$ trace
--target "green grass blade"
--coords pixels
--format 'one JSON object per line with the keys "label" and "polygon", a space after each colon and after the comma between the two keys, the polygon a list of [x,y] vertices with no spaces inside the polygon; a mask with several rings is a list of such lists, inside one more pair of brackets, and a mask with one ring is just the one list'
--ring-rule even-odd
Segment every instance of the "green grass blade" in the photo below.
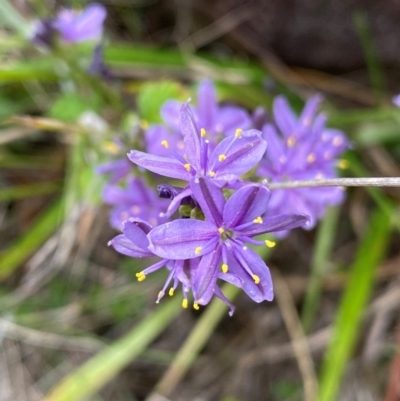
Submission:
{"label": "green grass blade", "polygon": [[6,278],[11,274],[30,256],[34,253],[34,252],[55,230],[59,225],[61,223],[64,210],[64,203],[60,200],[59,200],[42,213],[32,225],[25,234],[20,237],[10,248],[0,253],[0,281]]}
{"label": "green grass blade", "polygon": [[171,322],[181,310],[180,301],[179,297],[176,297],[156,308],[154,312],[130,331],[129,333],[106,349],[96,355],[61,381],[50,393],[46,395],[43,401],[78,401],[91,396],[99,389],[114,377],[127,365],[137,357]]}
{"label": "green grass blade", "polygon": [[364,11],[355,11],[353,19],[357,32],[361,42],[370,78],[371,85],[374,90],[377,102],[380,102],[384,93],[385,86],[383,69],[374,43],[367,15]]}
{"label": "green grass blade", "polygon": [[[171,393],[182,378],[194,363],[198,355],[205,345],[214,331],[217,325],[228,312],[226,305],[220,299],[214,299],[203,314],[177,354],[176,357],[166,373],[156,388],[162,395],[167,396]],[[223,288],[224,293],[228,299],[233,300],[239,294],[240,289],[231,285],[227,284]]]}
{"label": "green grass blade", "polygon": [[312,326],[318,306],[321,293],[322,281],[325,275],[327,268],[327,262],[334,242],[340,209],[337,207],[329,207],[324,218],[319,227],[312,261],[311,274],[302,313],[302,322],[305,332],[309,332]]}
{"label": "green grass blade", "polygon": [[332,401],[336,399],[342,377],[345,371],[347,363],[351,356],[360,328],[361,319],[373,287],[375,270],[384,256],[389,238],[390,219],[384,211],[376,210],[371,217],[369,228],[359,248],[354,262],[352,266],[347,287],[343,295],[334,326],[332,340],[325,355],[322,370],[319,401]]}
{"label": "green grass blade", "polygon": [[46,182],[44,183],[40,183],[24,185],[8,187],[0,189],[0,201],[7,201],[21,199],[38,196],[49,194],[53,193],[57,191],[61,188],[60,184],[55,182]]}
{"label": "green grass blade", "polygon": [[30,27],[28,22],[21,15],[12,5],[10,1],[4,0],[0,0],[0,21],[2,24],[14,29],[18,32],[25,37],[28,35]]}

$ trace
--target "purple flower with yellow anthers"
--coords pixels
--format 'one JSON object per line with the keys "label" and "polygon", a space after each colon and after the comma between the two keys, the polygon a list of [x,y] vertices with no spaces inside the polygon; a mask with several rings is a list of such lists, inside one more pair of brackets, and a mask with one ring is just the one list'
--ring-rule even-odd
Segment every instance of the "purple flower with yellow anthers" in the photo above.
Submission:
{"label": "purple flower with yellow anthers", "polygon": [[[224,139],[210,153],[205,129],[198,130],[192,111],[186,102],[182,107],[180,118],[180,128],[183,136],[185,157],[180,156],[177,152],[171,150],[172,157],[164,157],[133,150],[128,155],[129,159],[137,165],[160,175],[189,182],[194,177],[208,177],[220,186],[229,185],[235,183],[241,175],[246,173],[254,167],[261,159],[265,152],[267,145],[266,141],[261,137],[261,132],[254,130],[243,131],[238,129],[235,134]],[[166,215],[171,215],[178,205],[181,199],[191,194],[191,188],[187,186],[171,203]],[[165,140],[161,141],[165,147],[169,149],[169,143]]]}
{"label": "purple flower with yellow anthers", "polygon": [[88,4],[81,12],[74,11],[76,10],[65,9],[59,12],[57,16],[53,21],[52,25],[55,30],[59,32],[62,40],[66,42],[74,43],[98,39],[101,37],[103,30],[103,24],[107,14],[105,7],[103,5],[96,3]]}
{"label": "purple flower with yellow anthers", "polygon": [[198,267],[193,271],[192,280],[192,289],[196,304],[207,304],[215,293],[216,282],[218,278],[225,280],[241,288],[256,302],[273,299],[273,287],[270,273],[268,268],[258,254],[248,247],[247,244],[272,246],[276,244],[268,240],[263,241],[254,239],[255,236],[276,231],[287,230],[301,226],[307,221],[307,217],[302,215],[294,215],[264,216],[268,208],[270,192],[265,186],[253,184],[246,185],[238,190],[226,201],[222,190],[210,180],[200,177],[193,177],[190,182],[191,191],[205,217],[205,221],[193,219],[180,219],[156,227],[147,235],[150,242],[149,249],[155,254],[163,258],[183,260],[202,257]]}
{"label": "purple flower with yellow anthers", "polygon": [[[345,162],[337,159],[351,144],[341,130],[326,128],[326,117],[322,114],[316,114],[321,100],[319,96],[313,96],[306,104],[298,119],[292,111],[285,98],[279,97],[275,100],[273,109],[276,126],[270,124],[263,127],[263,135],[268,144],[268,148],[256,174],[271,182],[277,182],[337,177],[336,167],[345,167]],[[277,214],[288,213],[297,213],[309,215],[310,219],[305,228],[310,229],[314,227],[317,220],[323,216],[327,205],[335,205],[343,201],[344,191],[336,186],[320,188],[306,188],[274,190],[271,195],[270,205],[271,213]],[[286,233],[279,233],[280,237]]]}
{"label": "purple flower with yellow anthers", "polygon": [[[182,307],[188,308],[188,295],[191,289],[192,283],[192,276],[199,266],[200,257],[184,260],[173,260],[164,258],[135,275],[139,281],[145,280],[146,276],[164,267],[169,270],[169,274],[165,283],[157,298],[156,303],[158,303],[167,292],[171,297],[181,282],[183,295]],[[135,258],[151,258],[157,256],[149,250],[149,243],[147,235],[153,227],[149,223],[137,218],[130,218],[122,224],[122,233],[111,240],[108,244],[114,247],[116,251],[124,255]],[[215,285],[214,294],[225,302],[231,309],[233,315],[234,307],[225,297],[219,288]],[[193,305],[194,309],[199,310],[199,304],[195,302]]]}
{"label": "purple flower with yellow anthers", "polygon": [[125,188],[110,184],[106,185],[102,195],[105,202],[114,206],[110,214],[110,224],[113,228],[120,229],[124,221],[131,217],[136,217],[149,222],[153,225],[155,225],[167,220],[159,215],[167,207],[168,203],[165,199],[158,197],[156,193],[150,188],[146,184],[141,178],[133,177],[128,179],[127,183]]}
{"label": "purple flower with yellow anthers", "polygon": [[[198,127],[202,128],[207,134],[211,148],[215,145],[219,136],[224,135],[229,136],[234,134],[238,128],[245,130],[251,128],[252,124],[251,118],[246,110],[240,107],[232,105],[219,105],[218,102],[214,85],[211,80],[205,79],[199,84],[197,95],[197,106],[193,108],[193,117]],[[183,104],[175,100],[169,100],[161,108],[160,113],[163,120],[163,124],[152,125],[145,134],[146,148],[148,152],[157,155],[164,156],[168,155],[167,151],[161,144],[162,139],[168,141],[170,148],[182,155],[183,148],[182,135],[180,129],[180,112]]]}

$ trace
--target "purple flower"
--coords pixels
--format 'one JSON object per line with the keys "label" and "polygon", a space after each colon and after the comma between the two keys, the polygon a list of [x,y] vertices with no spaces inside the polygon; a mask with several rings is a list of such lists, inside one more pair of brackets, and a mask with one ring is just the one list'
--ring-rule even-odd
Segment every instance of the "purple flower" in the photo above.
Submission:
{"label": "purple flower", "polygon": [[400,107],[400,94],[393,96],[392,99],[392,103],[398,107]]}
{"label": "purple flower", "polygon": [[[192,285],[192,276],[199,266],[200,257],[186,260],[172,260],[164,258],[140,272],[136,274],[138,281],[143,281],[147,275],[152,273],[160,269],[165,266],[169,271],[168,277],[162,289],[159,293],[156,302],[158,303],[165,294],[169,286],[168,294],[172,297],[180,282],[182,285],[183,298],[182,307],[188,308],[188,295]],[[152,227],[149,223],[137,218],[130,218],[122,224],[122,233],[111,240],[108,244],[114,247],[116,251],[124,255],[135,258],[150,258],[156,256],[149,249],[149,242],[147,236]],[[234,313],[234,306],[225,297],[219,288],[215,285],[214,294],[223,300],[231,309],[230,315]],[[195,302],[193,305],[194,309],[199,310],[199,304]]]}
{"label": "purple flower", "polygon": [[103,192],[103,198],[105,202],[114,206],[110,214],[110,224],[113,228],[120,229],[124,221],[131,217],[136,217],[149,222],[154,226],[167,219],[160,217],[161,210],[164,210],[168,203],[165,199],[160,199],[152,189],[148,188],[144,181],[140,178],[129,178],[125,189],[115,185],[107,184]]}
{"label": "purple flower", "polygon": [[87,72],[91,75],[100,77],[106,81],[112,81],[113,77],[110,70],[104,62],[104,58],[103,55],[104,51],[103,44],[99,44],[95,46],[93,51],[92,60]]}
{"label": "purple flower", "polygon": [[250,184],[239,189],[226,202],[221,189],[210,180],[201,177],[190,180],[191,190],[205,217],[205,221],[192,219],[181,219],[155,227],[148,235],[150,243],[149,249],[155,254],[164,258],[183,260],[202,257],[198,267],[193,273],[192,280],[192,290],[195,298],[195,302],[202,305],[207,304],[215,293],[216,282],[218,278],[225,280],[241,288],[256,302],[273,299],[273,289],[271,277],[269,270],[262,259],[250,248],[246,244],[274,246],[273,242],[267,240],[263,241],[252,239],[256,236],[276,231],[287,230],[303,225],[307,220],[306,216],[292,214],[288,215],[270,216],[263,217],[267,210],[270,192],[266,187],[254,184]]}
{"label": "purple flower", "polygon": [[[208,142],[205,130],[198,131],[190,106],[186,102],[182,107],[180,117],[180,128],[183,136],[184,146],[184,158],[171,149],[172,157],[164,157],[133,150],[128,155],[129,159],[134,163],[155,173],[167,177],[189,181],[194,177],[208,177],[213,180],[221,187],[228,184],[233,184],[240,176],[253,168],[261,159],[267,146],[266,142],[262,139],[260,131],[254,130],[243,131],[239,130],[233,135],[222,140],[213,151],[209,153]],[[192,189],[188,188],[174,199],[168,210],[169,216],[173,212],[181,199],[191,194]],[[169,144],[166,140],[161,140],[164,146],[169,149]]]}
{"label": "purple flower", "polygon": [[53,25],[54,29],[58,31],[61,37],[65,42],[74,43],[98,39],[101,37],[103,29],[103,24],[107,13],[105,7],[102,5],[97,3],[93,3],[86,6],[86,8],[80,12],[76,12],[75,10],[65,9],[59,12],[52,25]]}
{"label": "purple flower", "polygon": [[127,158],[123,158],[118,160],[110,161],[97,166],[95,170],[98,174],[110,174],[111,176],[109,182],[110,184],[114,184],[118,182],[125,177],[131,172],[132,168],[130,163]]}
{"label": "purple flower", "polygon": [[53,25],[53,21],[50,19],[42,19],[44,20],[39,20],[34,23],[33,30],[29,38],[36,46],[40,46],[46,48],[51,48],[53,45],[55,33]]}
{"label": "purple flower", "polygon": [[[223,134],[227,136],[233,135],[238,128],[245,130],[251,128],[251,119],[248,113],[241,107],[230,105],[219,105],[217,99],[214,85],[211,80],[207,79],[201,82],[198,89],[197,98],[197,107],[193,107],[193,117],[197,126],[205,130],[212,149],[219,135]],[[148,152],[157,155],[164,156],[168,154],[164,147],[160,145],[162,140],[167,140],[171,148],[181,154],[183,147],[182,135],[180,129],[180,111],[182,107],[182,102],[171,100],[165,103],[161,109],[161,114],[164,124],[151,126],[145,134],[146,148]]]}
{"label": "purple flower", "polygon": [[[273,109],[276,126],[270,124],[263,127],[263,135],[268,143],[268,148],[256,175],[267,178],[269,182],[277,182],[314,179],[331,178],[337,177],[336,169],[339,155],[351,145],[342,131],[325,127],[326,119],[323,114],[316,114],[321,98],[317,95],[308,100],[299,118],[297,118],[284,97],[279,97],[275,100]],[[344,192],[341,188],[334,187],[309,188],[274,190],[271,195],[270,205],[272,214],[295,213],[310,215],[310,219],[306,228],[310,229],[314,227],[317,220],[323,216],[327,205],[339,204],[343,200]],[[280,236],[286,234],[280,232]]]}

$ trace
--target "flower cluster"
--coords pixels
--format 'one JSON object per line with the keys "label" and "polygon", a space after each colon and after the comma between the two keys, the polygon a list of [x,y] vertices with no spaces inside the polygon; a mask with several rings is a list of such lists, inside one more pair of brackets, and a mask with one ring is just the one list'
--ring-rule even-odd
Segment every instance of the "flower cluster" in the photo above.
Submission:
{"label": "flower cluster", "polygon": [[[123,231],[109,242],[119,253],[136,258],[160,258],[157,262],[136,275],[141,282],[149,274],[164,267],[169,271],[165,285],[158,295],[157,302],[167,293],[172,296],[179,285],[182,289],[184,307],[188,306],[189,293],[193,293],[193,308],[208,304],[214,295],[226,302],[232,315],[234,308],[219,288],[219,279],[228,282],[242,289],[255,303],[273,299],[273,286],[269,270],[262,258],[253,250],[253,246],[273,247],[275,243],[270,235],[279,236],[296,227],[311,228],[323,214],[326,205],[340,202],[343,196],[341,190],[335,189],[280,190],[272,191],[268,188],[268,182],[274,182],[336,176],[337,157],[350,145],[342,132],[325,127],[324,115],[316,115],[320,98],[311,97],[299,119],[294,115],[285,99],[279,96],[274,103],[274,123],[266,123],[266,113],[258,108],[252,118],[245,110],[235,106],[221,106],[217,103],[214,85],[207,79],[199,85],[197,108],[190,108],[189,103],[167,102],[161,111],[165,125],[150,126],[144,134],[145,149],[129,151],[128,157],[141,173],[146,170],[158,192],[147,186],[144,179],[135,177],[127,172],[126,161],[111,162],[102,169],[111,173],[112,177],[104,192],[104,199],[113,206],[110,223]],[[125,188],[121,187],[121,178],[127,174]]]}

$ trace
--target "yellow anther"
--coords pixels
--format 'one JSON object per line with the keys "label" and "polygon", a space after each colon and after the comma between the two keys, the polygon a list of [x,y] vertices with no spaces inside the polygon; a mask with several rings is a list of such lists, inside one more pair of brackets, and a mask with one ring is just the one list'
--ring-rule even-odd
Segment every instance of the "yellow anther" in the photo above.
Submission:
{"label": "yellow anther", "polygon": [[188,300],[187,299],[183,299],[182,303],[182,307],[186,309],[188,306]]}
{"label": "yellow anther", "polygon": [[219,228],[218,229],[219,233],[221,234],[225,232],[225,230],[221,227]]}
{"label": "yellow anther", "polygon": [[341,169],[345,169],[349,168],[350,163],[348,162],[350,161],[342,159],[337,162],[337,166]]}
{"label": "yellow anther", "polygon": [[315,155],[312,153],[308,155],[307,160],[308,163],[313,163],[316,159]]}
{"label": "yellow anther", "polygon": [[140,282],[145,280],[146,276],[143,272],[138,272],[140,273],[136,273],[137,280]]}
{"label": "yellow anther", "polygon": [[333,143],[333,145],[337,147],[341,145],[342,143],[342,138],[339,136],[335,136],[332,143]]}
{"label": "yellow anther", "polygon": [[169,148],[169,144],[167,140],[163,140],[161,143],[167,150]]}
{"label": "yellow anther", "polygon": [[148,129],[149,125],[147,121],[145,120],[141,120],[139,126],[140,124],[140,127],[144,130]]}
{"label": "yellow anther", "polygon": [[193,306],[193,307],[195,310],[199,310],[200,308],[198,303],[194,303]]}
{"label": "yellow anther", "polygon": [[255,283],[258,284],[260,283],[260,279],[258,275],[253,274],[252,277]]}
{"label": "yellow anther", "polygon": [[201,253],[202,249],[202,247],[196,247],[195,252],[196,255],[199,255]]}
{"label": "yellow anther", "polygon": [[292,147],[294,146],[296,142],[296,138],[294,136],[290,136],[287,140],[287,143],[288,147]]}
{"label": "yellow anther", "polygon": [[218,158],[219,162],[221,162],[225,160],[226,159],[226,155],[222,154],[220,154]]}
{"label": "yellow anther", "polygon": [[171,298],[174,294],[174,288],[170,288],[168,293],[170,297],[171,295]]}
{"label": "yellow anther", "polygon": [[223,273],[227,273],[228,271],[228,265],[224,263],[225,264],[222,264],[221,268],[223,272]]}
{"label": "yellow anther", "polygon": [[276,243],[276,242],[268,240],[265,240],[265,242],[266,246],[271,248],[274,247],[275,247]]}
{"label": "yellow anther", "polygon": [[205,137],[206,135],[206,130],[203,128],[202,127],[200,131],[201,137]]}
{"label": "yellow anther", "polygon": [[118,145],[111,141],[106,141],[103,146],[105,150],[112,154],[118,154],[120,149]]}
{"label": "yellow anther", "polygon": [[262,224],[263,222],[263,218],[262,220],[261,216],[260,216],[256,218],[252,221],[257,224]]}
{"label": "yellow anther", "polygon": [[188,162],[187,164],[184,164],[184,168],[189,172],[190,172],[191,166]]}
{"label": "yellow anther", "polygon": [[212,178],[213,177],[215,176],[215,172],[214,171],[210,171],[209,174]]}
{"label": "yellow anther", "polygon": [[243,131],[243,130],[239,128],[240,129],[236,129],[235,136],[235,137],[240,138]]}

